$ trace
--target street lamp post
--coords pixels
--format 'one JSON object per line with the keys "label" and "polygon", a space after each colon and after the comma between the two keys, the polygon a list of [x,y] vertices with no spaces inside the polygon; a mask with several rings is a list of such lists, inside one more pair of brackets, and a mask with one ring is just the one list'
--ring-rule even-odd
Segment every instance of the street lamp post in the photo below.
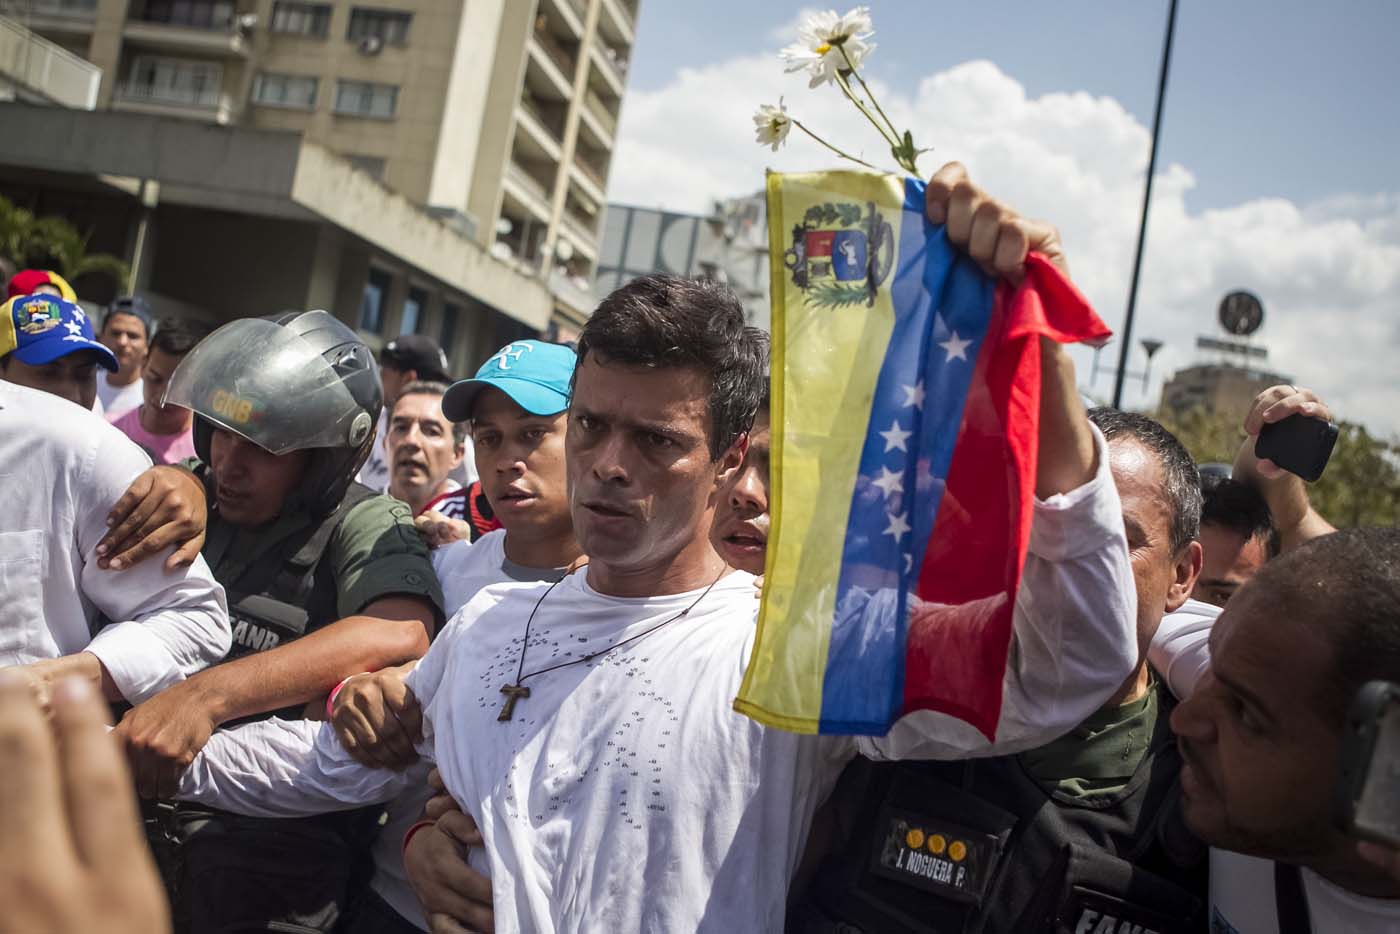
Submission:
{"label": "street lamp post", "polygon": [[1161,123],[1173,42],[1177,7],[1177,0],[1170,0],[1153,125],[1152,140],[1146,177],[1144,197],[1129,296],[1121,342],[1119,363],[1114,385],[1113,404],[1114,408],[1121,408],[1124,383],[1127,372],[1128,355],[1132,344],[1132,335],[1137,294],[1142,263],[1159,142]]}

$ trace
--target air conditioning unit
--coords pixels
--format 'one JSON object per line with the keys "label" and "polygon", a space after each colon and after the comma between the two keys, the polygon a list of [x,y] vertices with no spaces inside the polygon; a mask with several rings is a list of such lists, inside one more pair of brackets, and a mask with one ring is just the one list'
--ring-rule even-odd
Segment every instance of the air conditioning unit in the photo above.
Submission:
{"label": "air conditioning unit", "polygon": [[383,39],[378,36],[366,36],[359,41],[358,46],[358,51],[364,55],[377,55],[382,51],[384,44]]}

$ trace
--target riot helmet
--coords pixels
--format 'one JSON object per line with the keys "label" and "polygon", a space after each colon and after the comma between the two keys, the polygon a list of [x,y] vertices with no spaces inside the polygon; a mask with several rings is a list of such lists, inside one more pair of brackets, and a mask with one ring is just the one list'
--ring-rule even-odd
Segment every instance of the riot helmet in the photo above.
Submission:
{"label": "riot helmet", "polygon": [[201,460],[208,464],[214,428],[226,429],[277,456],[302,449],[313,452],[301,486],[302,501],[314,516],[327,515],[335,509],[372,447],[384,396],[373,354],[352,329],[325,311],[316,310],[267,318],[246,318],[227,323],[202,340],[181,362],[171,377],[162,402],[193,410],[195,450]]}

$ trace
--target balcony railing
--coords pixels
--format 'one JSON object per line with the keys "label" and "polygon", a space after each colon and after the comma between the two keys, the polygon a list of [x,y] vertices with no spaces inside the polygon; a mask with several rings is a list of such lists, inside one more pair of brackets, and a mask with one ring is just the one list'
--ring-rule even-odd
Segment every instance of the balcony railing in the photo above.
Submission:
{"label": "balcony railing", "polygon": [[584,156],[581,151],[576,154],[575,162],[585,176],[594,182],[600,191],[606,191],[605,171],[591,160]]}
{"label": "balcony railing", "polygon": [[561,143],[564,132],[562,115],[547,116],[545,112],[528,93],[522,95],[520,103],[523,109],[551,135],[556,144]]}
{"label": "balcony railing", "polygon": [[525,189],[527,193],[539,199],[546,213],[550,199],[550,194],[546,186],[527,170],[512,159],[508,165],[507,172],[509,178]]}
{"label": "balcony railing", "polygon": [[128,81],[118,84],[115,96],[120,100],[142,104],[164,105],[215,112],[228,106],[230,99],[217,88],[186,88],[146,84]]}
{"label": "balcony railing", "polygon": [[590,88],[585,95],[585,106],[590,114],[598,120],[608,136],[614,136],[617,128],[617,119],[609,110],[599,95]]}
{"label": "balcony railing", "polygon": [[8,19],[0,18],[0,74],[44,99],[67,107],[91,110],[95,106],[102,73],[100,68]]}
{"label": "balcony railing", "polygon": [[567,82],[572,82],[576,66],[576,59],[566,51],[553,36],[547,32],[536,29],[533,33],[534,38],[540,47],[559,69]]}

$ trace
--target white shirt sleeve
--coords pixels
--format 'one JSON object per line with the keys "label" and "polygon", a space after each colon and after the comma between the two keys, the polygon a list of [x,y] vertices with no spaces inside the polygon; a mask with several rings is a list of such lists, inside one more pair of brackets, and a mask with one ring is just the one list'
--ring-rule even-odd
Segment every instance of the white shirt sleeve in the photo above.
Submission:
{"label": "white shirt sleeve", "polygon": [[404,680],[422,707],[424,741],[419,745],[420,763],[402,772],[362,766],[343,748],[331,724],[317,721],[270,719],[216,732],[181,777],[177,797],[250,816],[281,817],[304,816],[384,802],[425,783],[433,752],[433,706],[461,625],[453,622],[438,635],[423,658]]}
{"label": "white shirt sleeve", "polygon": [[1003,703],[994,743],[968,723],[936,711],[917,711],[900,719],[885,737],[861,737],[857,744],[861,753],[873,759],[936,758],[1006,755],[1041,746],[1073,728],[1101,706],[1122,685],[1137,664],[1136,591],[1128,554],[1120,499],[1110,473],[1108,451],[1102,433],[1093,428],[1099,466],[1092,480],[1071,492],[1035,502],[1029,546],[1013,616],[1013,635],[1003,686]]}
{"label": "white shirt sleeve", "polygon": [[223,658],[231,646],[231,634],[225,595],[201,556],[190,567],[168,572],[163,565],[171,549],[125,570],[103,570],[97,566],[96,546],[107,530],[105,519],[112,505],[151,463],[141,449],[115,430],[104,432],[74,505],[76,545],[81,555],[80,589],[85,597],[112,622],[94,637],[85,650],[98,657],[127,701],[137,703]]}
{"label": "white shirt sleeve", "polygon": [[1153,667],[1165,680],[1172,693],[1179,699],[1187,699],[1210,665],[1209,634],[1221,611],[1219,607],[1192,599],[1186,602],[1181,608],[1164,616],[1153,638],[1148,651],[1148,659]]}
{"label": "white shirt sleeve", "polygon": [[424,785],[431,763],[425,758],[404,771],[367,767],[355,761],[341,745],[331,724],[319,721],[270,719],[216,732],[181,777],[177,796],[180,800],[201,803],[248,816],[263,817],[290,817],[307,816],[390,801],[404,791]]}

